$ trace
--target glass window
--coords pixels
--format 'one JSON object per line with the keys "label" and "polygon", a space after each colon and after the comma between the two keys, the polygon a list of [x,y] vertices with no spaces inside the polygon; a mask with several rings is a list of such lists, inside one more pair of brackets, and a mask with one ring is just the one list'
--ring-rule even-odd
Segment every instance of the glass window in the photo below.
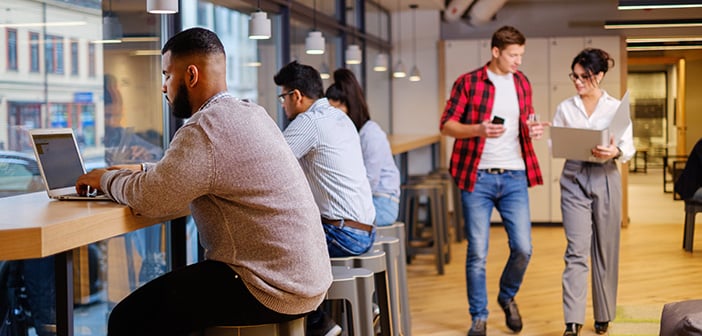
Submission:
{"label": "glass window", "polygon": [[341,36],[335,33],[318,26],[316,29],[321,32],[325,40],[325,49],[324,54],[319,55],[315,54],[306,54],[305,41],[309,32],[313,30],[312,25],[308,22],[295,19],[291,19],[291,27],[290,31],[291,37],[291,58],[303,64],[310,65],[319,71],[323,80],[324,90],[334,82],[332,77],[333,71],[342,66],[342,61],[339,55],[341,47]]}
{"label": "glass window", "polygon": [[40,70],[39,34],[34,32],[30,32],[29,35],[30,60],[30,72],[39,72]]}
{"label": "glass window", "polygon": [[89,77],[93,78],[96,77],[97,70],[96,55],[96,51],[95,44],[89,44],[88,47],[88,71]]}
{"label": "glass window", "polygon": [[18,68],[17,43],[17,29],[7,29],[7,70],[17,70]]}
{"label": "glass window", "polygon": [[71,64],[71,75],[77,76],[79,73],[79,42],[77,41],[71,41],[71,54],[70,52],[71,58],[70,60]]}
{"label": "glass window", "polygon": [[47,35],[45,39],[45,64],[46,64],[45,68],[47,73],[55,73],[56,69],[56,55],[54,43],[54,36]]}
{"label": "glass window", "polygon": [[378,123],[386,133],[391,134],[392,129],[391,124],[391,84],[390,65],[388,65],[388,69],[384,71],[375,71],[374,69],[377,56],[380,52],[379,50],[368,46],[366,55],[367,59],[363,64],[365,65],[367,79],[365,92],[369,108],[371,119]]}
{"label": "glass window", "polygon": [[[43,185],[28,137],[28,131],[36,128],[69,127],[75,132],[87,170],[114,164],[158,160],[163,153],[164,139],[164,109],[161,88],[161,18],[166,16],[147,14],[141,0],[102,1],[98,0],[64,0],[53,2],[26,0],[1,0],[0,12],[13,18],[4,25],[2,43],[9,46],[0,53],[2,98],[0,102],[0,198],[29,192],[44,191]],[[88,267],[75,275],[75,319],[75,335],[105,335],[108,311],[129,293],[167,269],[164,225],[157,225],[122,236],[78,249],[73,260],[87,260]],[[110,7],[124,29],[119,43],[105,44],[103,38],[103,10]],[[40,276],[46,281],[50,275],[37,273],[41,267],[37,263],[52,262],[46,259],[32,261],[13,261],[22,266],[19,277]],[[53,300],[25,307],[32,313],[52,308]],[[16,64],[16,71],[8,72],[4,64]],[[34,335],[33,326],[19,332]],[[146,150],[131,152],[136,147]],[[48,21],[61,24],[47,25]]]}
{"label": "glass window", "polygon": [[182,10],[183,29],[198,26],[206,27],[216,32],[224,45],[227,56],[227,82],[228,90],[236,97],[253,101],[264,107],[274,120],[279,122],[282,115],[278,113],[279,105],[275,96],[276,88],[272,78],[282,63],[279,52],[280,34],[275,34],[280,23],[279,14],[267,12],[267,14],[272,23],[272,38],[267,40],[253,40],[248,38],[248,28],[250,13],[257,9],[253,6],[249,6],[241,3],[234,9],[212,3],[207,1],[186,0],[181,2],[183,8],[198,8],[197,11]]}
{"label": "glass window", "polygon": [[56,56],[55,58],[56,62],[56,73],[59,74],[63,74],[64,72],[64,41],[62,37],[55,37],[54,40],[55,49]]}

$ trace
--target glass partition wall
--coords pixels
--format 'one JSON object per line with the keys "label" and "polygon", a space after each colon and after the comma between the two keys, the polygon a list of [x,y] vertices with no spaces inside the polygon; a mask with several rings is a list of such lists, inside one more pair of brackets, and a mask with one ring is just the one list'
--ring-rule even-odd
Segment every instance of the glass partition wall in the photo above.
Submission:
{"label": "glass partition wall", "polygon": [[[71,128],[75,133],[88,170],[118,164],[157,161],[163,154],[176,125],[162,96],[161,46],[173,32],[196,26],[212,29],[220,36],[227,52],[227,82],[229,91],[239,98],[251,100],[263,106],[282,129],[288,124],[276,96],[280,90],[273,82],[273,75],[290,60],[297,60],[321,70],[325,89],[333,83],[331,75],[335,69],[346,67],[355,72],[366,90],[372,118],[391,134],[391,87],[389,71],[373,71],[376,55],[390,55],[389,13],[374,1],[290,1],[276,0],[261,2],[250,0],[180,0],[180,13],[173,15],[155,15],[145,12],[145,0],[3,0],[0,6],[0,73],[0,198],[44,190],[28,137],[28,131],[35,128]],[[171,269],[171,226],[165,223],[77,249],[73,258],[88,266],[74,269],[75,335],[105,335],[107,318],[112,307],[139,286]],[[0,314],[21,306],[24,316],[38,316],[54,307],[53,294],[30,286],[22,281],[0,282],[0,294],[21,292],[45,297],[41,304],[30,306],[26,300],[0,300]],[[38,260],[0,261],[0,279],[37,277],[47,281],[53,278],[53,262],[50,257]],[[248,39],[249,16],[260,4],[272,23],[272,38],[264,40]],[[320,55],[305,53],[305,39],[311,30],[321,31],[325,39],[325,53]],[[185,229],[188,241],[185,264],[198,260],[197,232],[190,218]],[[19,326],[30,335],[52,335],[52,321],[46,320]],[[358,65],[346,65],[344,51],[349,44],[360,45],[364,60]]]}

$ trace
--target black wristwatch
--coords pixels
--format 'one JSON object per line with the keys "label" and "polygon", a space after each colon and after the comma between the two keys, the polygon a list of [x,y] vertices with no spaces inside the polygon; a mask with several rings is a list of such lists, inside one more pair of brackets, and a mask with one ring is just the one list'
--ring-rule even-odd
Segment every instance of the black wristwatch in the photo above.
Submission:
{"label": "black wristwatch", "polygon": [[618,152],[616,156],[615,155],[614,159],[618,159],[622,156],[622,152],[620,148],[618,146],[617,148]]}

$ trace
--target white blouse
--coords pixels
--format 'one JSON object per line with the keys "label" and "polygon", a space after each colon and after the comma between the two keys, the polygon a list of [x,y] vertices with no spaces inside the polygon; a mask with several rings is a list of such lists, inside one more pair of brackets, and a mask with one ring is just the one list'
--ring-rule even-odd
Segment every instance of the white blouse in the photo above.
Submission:
{"label": "white blouse", "polygon": [[[592,115],[588,116],[583,102],[578,94],[561,102],[558,106],[552,122],[553,126],[603,130],[609,127],[619,105],[620,101],[608,95],[606,91],[602,90],[603,94],[600,98]],[[615,145],[621,150],[622,154],[620,158],[621,162],[625,162],[632,158],[636,152],[633,141],[633,129],[631,121],[620,139],[615,139]]]}

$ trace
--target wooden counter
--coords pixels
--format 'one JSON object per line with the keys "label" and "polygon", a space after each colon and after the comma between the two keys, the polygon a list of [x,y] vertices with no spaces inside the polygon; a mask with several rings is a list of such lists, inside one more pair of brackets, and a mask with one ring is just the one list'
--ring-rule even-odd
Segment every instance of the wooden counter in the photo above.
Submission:
{"label": "wooden counter", "polygon": [[394,134],[387,137],[390,143],[392,154],[395,155],[408,152],[415,149],[439,143],[440,139],[440,134]]}
{"label": "wooden counter", "polygon": [[409,152],[426,146],[431,146],[431,155],[432,169],[439,167],[439,144],[441,140],[441,136],[438,134],[393,134],[388,136],[392,154],[396,157],[396,163],[400,172],[400,178],[402,184],[406,183],[409,175]]}
{"label": "wooden counter", "polygon": [[129,207],[108,201],[58,201],[49,199],[45,191],[4,198],[0,198],[0,260],[12,260],[45,257],[136,230],[177,217],[187,215],[187,212],[168,218],[149,218],[134,215]]}
{"label": "wooden counter", "polygon": [[55,256],[56,310],[57,336],[74,336],[73,317],[73,269],[72,250],[91,243],[110,238],[175,218],[187,215],[187,211],[167,218],[149,218],[134,215],[129,207],[109,201],[59,201],[49,199],[45,191],[10,197],[0,198],[0,260],[13,260]]}

